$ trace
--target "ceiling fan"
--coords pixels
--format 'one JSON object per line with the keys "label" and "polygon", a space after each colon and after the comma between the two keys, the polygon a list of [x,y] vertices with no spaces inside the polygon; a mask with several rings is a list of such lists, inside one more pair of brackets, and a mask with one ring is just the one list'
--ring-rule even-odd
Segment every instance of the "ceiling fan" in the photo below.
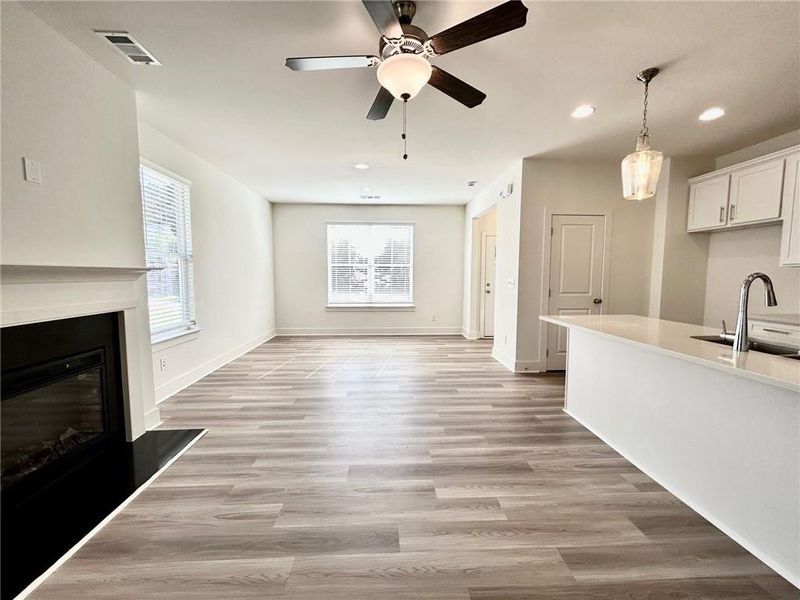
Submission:
{"label": "ceiling fan", "polygon": [[295,71],[377,67],[377,77],[381,87],[367,115],[369,120],[380,120],[386,116],[395,98],[406,101],[416,95],[426,83],[470,108],[480,105],[486,97],[484,93],[440,68],[430,64],[429,59],[511,31],[525,25],[528,10],[520,0],[510,0],[474,17],[430,37],[420,28],[411,24],[416,12],[416,3],[411,0],[361,0],[381,35],[379,42],[379,56],[371,55],[304,57],[287,58],[285,66]]}

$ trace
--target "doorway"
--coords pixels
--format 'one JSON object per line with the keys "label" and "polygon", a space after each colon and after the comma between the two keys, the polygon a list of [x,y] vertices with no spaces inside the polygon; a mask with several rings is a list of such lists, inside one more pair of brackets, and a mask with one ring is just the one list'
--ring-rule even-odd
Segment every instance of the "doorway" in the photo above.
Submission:
{"label": "doorway", "polygon": [[[560,316],[602,314],[604,284],[605,240],[606,217],[602,215],[552,215],[551,227],[550,269],[547,314]],[[546,370],[562,370],[566,369],[567,333],[566,328],[548,324]]]}
{"label": "doorway", "polygon": [[496,287],[496,235],[487,234],[483,236],[481,255],[481,291],[482,289],[480,308],[481,336],[485,338],[494,338],[494,326]]}

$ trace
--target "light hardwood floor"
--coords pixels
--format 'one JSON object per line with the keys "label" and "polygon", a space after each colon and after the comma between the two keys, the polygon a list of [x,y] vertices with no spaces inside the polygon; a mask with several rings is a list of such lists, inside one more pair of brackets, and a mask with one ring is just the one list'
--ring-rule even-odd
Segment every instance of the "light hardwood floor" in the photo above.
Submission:
{"label": "light hardwood floor", "polygon": [[512,375],[490,357],[490,344],[453,337],[279,338],[263,345],[191,386],[162,405],[164,428],[208,427],[209,433],[36,591],[34,598],[170,598],[219,599],[264,598],[332,600],[381,599],[476,600],[658,598],[750,599],[797,597],[797,591],[562,412],[563,376]]}

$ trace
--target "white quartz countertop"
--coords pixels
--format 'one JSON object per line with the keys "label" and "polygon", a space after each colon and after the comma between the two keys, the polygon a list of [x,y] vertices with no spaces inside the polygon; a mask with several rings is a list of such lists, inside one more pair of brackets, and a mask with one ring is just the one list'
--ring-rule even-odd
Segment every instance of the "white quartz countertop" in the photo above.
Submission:
{"label": "white quartz countertop", "polygon": [[735,355],[730,347],[706,341],[690,338],[697,335],[715,335],[720,332],[715,328],[631,315],[578,315],[574,316],[540,316],[542,321],[565,327],[587,331],[704,365],[740,376],[800,392],[800,361],[753,351]]}

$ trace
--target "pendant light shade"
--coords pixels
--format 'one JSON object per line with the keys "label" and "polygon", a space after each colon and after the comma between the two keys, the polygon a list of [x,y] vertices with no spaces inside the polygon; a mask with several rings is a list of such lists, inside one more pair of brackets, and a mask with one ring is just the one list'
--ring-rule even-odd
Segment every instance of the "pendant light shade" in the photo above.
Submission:
{"label": "pendant light shade", "polygon": [[420,55],[408,53],[401,53],[388,58],[381,63],[377,70],[377,78],[380,84],[397,99],[410,99],[415,97],[430,78],[432,71],[430,62]]}
{"label": "pendant light shade", "polygon": [[638,201],[651,198],[655,195],[663,160],[663,156],[661,152],[651,149],[649,131],[647,125],[647,110],[649,83],[659,70],[655,68],[650,68],[638,74],[637,79],[645,84],[642,128],[637,139],[636,150],[624,158],[621,165],[623,195],[625,199]]}
{"label": "pendant light shade", "polygon": [[650,198],[655,195],[663,160],[663,156],[661,152],[650,149],[649,135],[640,135],[637,142],[636,151],[626,156],[622,162],[623,195],[625,199],[638,201]]}

